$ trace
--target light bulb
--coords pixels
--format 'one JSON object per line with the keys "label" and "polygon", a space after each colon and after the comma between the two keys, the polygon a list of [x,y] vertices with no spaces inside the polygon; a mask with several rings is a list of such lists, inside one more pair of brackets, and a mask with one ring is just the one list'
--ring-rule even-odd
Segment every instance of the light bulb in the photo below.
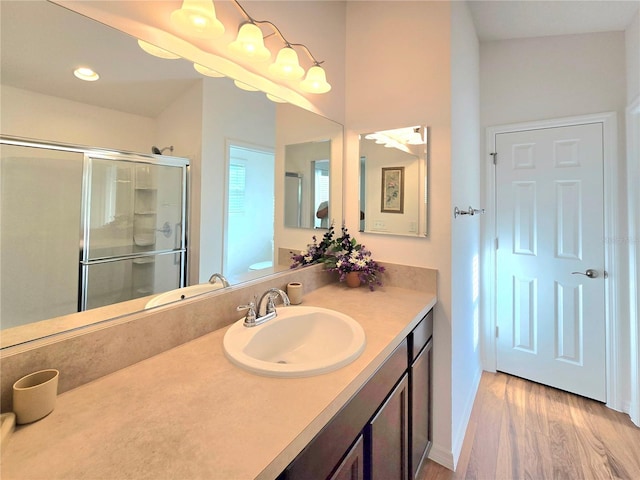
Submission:
{"label": "light bulb", "polygon": [[267,61],[271,56],[271,52],[265,47],[261,29],[256,25],[252,23],[245,23],[240,28],[236,40],[230,43],[228,47],[231,53],[239,57],[259,61]]}
{"label": "light bulb", "polygon": [[300,82],[300,88],[304,91],[310,93],[316,93],[321,94],[330,91],[331,85],[326,80],[326,75],[324,69],[318,65],[313,65],[308,71],[304,80]]}
{"label": "light bulb", "polygon": [[147,53],[151,55],[159,58],[168,59],[177,59],[181,58],[180,56],[142,40],[138,38],[138,44],[141,49]]}
{"label": "light bulb", "polygon": [[180,9],[173,11],[170,18],[173,24],[181,31],[185,34],[200,38],[211,39],[221,36],[224,32],[224,25],[216,18],[215,9],[212,0],[184,0]]}
{"label": "light bulb", "polygon": [[285,79],[292,79],[296,80],[301,78],[304,74],[304,69],[300,67],[297,53],[293,48],[286,46],[279,51],[277,55],[276,60],[273,64],[269,66],[269,71],[274,77]]}

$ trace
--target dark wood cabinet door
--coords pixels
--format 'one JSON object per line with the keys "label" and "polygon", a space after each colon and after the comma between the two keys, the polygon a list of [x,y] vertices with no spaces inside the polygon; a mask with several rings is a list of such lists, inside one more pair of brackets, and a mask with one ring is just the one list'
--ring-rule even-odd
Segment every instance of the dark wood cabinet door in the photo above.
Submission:
{"label": "dark wood cabinet door", "polygon": [[363,435],[360,435],[357,440],[344,459],[330,478],[330,480],[364,480],[364,444]]}
{"label": "dark wood cabinet door", "polygon": [[406,373],[371,421],[369,428],[371,455],[369,467],[369,475],[372,480],[408,480],[408,377]]}
{"label": "dark wood cabinet door", "polygon": [[411,412],[412,416],[411,443],[411,477],[415,480],[421,464],[429,449],[431,442],[431,375],[432,349],[432,343],[430,340],[426,347],[420,354],[411,367]]}

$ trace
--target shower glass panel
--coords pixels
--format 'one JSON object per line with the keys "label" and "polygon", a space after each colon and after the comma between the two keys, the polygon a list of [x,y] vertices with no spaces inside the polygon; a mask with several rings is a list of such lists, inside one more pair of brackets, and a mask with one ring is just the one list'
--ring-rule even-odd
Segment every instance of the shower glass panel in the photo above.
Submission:
{"label": "shower glass panel", "polygon": [[170,253],[134,258],[130,258],[97,263],[86,266],[86,308],[90,309],[138,298],[179,288],[181,284],[181,266],[183,262],[183,253]]}
{"label": "shower glass panel", "polygon": [[89,155],[85,160],[85,184],[89,184],[84,193],[84,249],[81,264],[82,286],[78,307],[80,311],[121,302],[181,287],[185,284],[186,247],[183,230],[186,196],[186,176],[184,164],[162,164],[111,158],[95,158]]}
{"label": "shower glass panel", "polygon": [[78,300],[78,257],[79,253],[78,238],[81,215],[80,203],[83,171],[83,153],[0,144],[1,165],[0,170],[1,189],[0,210],[0,324],[2,329],[76,312]]}
{"label": "shower glass panel", "polygon": [[90,189],[87,224],[89,225],[88,260],[94,260],[144,252],[182,249],[183,175],[183,168],[177,167],[91,158]]}

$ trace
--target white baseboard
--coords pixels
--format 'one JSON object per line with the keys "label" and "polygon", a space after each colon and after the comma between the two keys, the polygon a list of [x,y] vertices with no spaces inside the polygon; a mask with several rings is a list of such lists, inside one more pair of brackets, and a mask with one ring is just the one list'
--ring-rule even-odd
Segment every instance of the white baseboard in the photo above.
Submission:
{"label": "white baseboard", "polygon": [[434,443],[430,449],[428,458],[433,461],[443,466],[452,471],[454,471],[454,467],[452,451],[447,448]]}
{"label": "white baseboard", "polygon": [[640,403],[636,402],[636,403],[630,405],[629,408],[629,415],[631,419],[631,420],[636,426],[640,427]]}
{"label": "white baseboard", "polygon": [[460,425],[458,431],[454,433],[452,444],[454,470],[457,465],[461,452],[464,440],[474,403],[477,393],[482,374],[482,369],[478,369],[474,377],[471,391],[466,401],[464,410],[461,414],[464,420]]}
{"label": "white baseboard", "polygon": [[434,443],[431,448],[429,454],[429,459],[455,472],[455,470],[462,448],[468,425],[482,374],[483,370],[479,368],[474,377],[473,384],[471,392],[466,401],[464,410],[461,414],[463,419],[458,430],[453,437],[452,448],[445,447]]}
{"label": "white baseboard", "polygon": [[628,414],[631,420],[635,425],[640,427],[640,403],[636,402],[628,401],[623,402],[623,407],[622,412]]}

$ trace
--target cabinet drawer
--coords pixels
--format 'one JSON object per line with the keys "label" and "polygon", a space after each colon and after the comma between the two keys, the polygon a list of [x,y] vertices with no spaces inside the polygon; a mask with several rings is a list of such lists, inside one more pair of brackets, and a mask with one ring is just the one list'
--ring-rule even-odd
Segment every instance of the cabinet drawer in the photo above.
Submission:
{"label": "cabinet drawer", "polygon": [[411,337],[412,338],[410,350],[410,361],[414,361],[432,336],[433,332],[433,310],[430,310],[415,328],[412,332]]}

